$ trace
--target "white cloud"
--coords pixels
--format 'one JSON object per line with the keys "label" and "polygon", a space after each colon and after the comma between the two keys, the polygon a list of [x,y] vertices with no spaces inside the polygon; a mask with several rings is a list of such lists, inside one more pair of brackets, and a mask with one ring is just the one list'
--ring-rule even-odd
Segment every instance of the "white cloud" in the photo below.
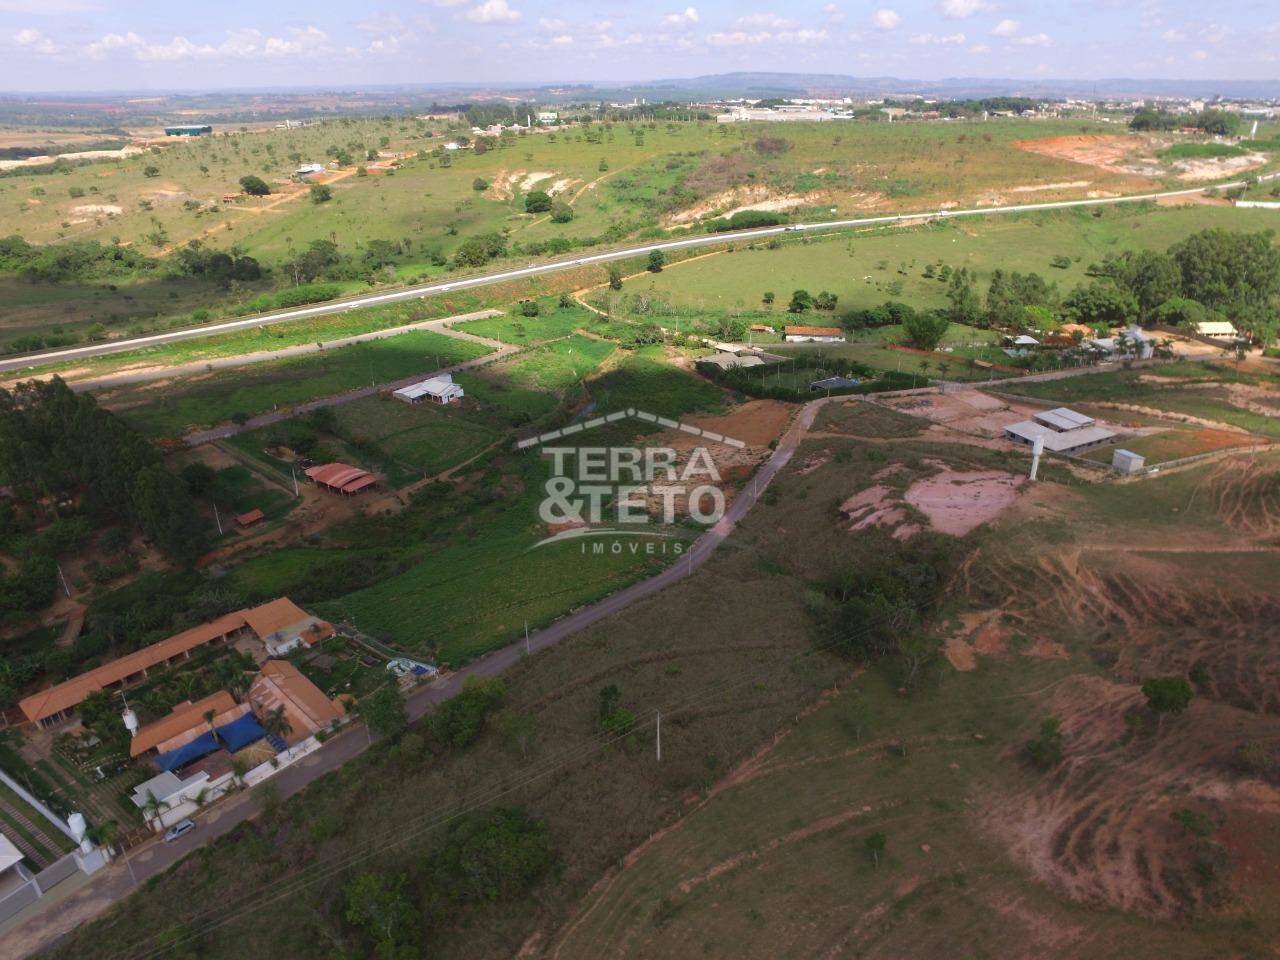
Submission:
{"label": "white cloud", "polygon": [[827,18],[830,23],[838,23],[844,21],[844,14],[835,3],[827,3],[822,8],[822,12]]}
{"label": "white cloud", "polygon": [[964,33],[959,33],[942,36],[927,33],[925,34],[920,34],[910,37],[908,42],[917,45],[959,45],[966,42],[966,37]]}
{"label": "white cloud", "polygon": [[969,53],[977,55],[983,55],[991,52],[991,47],[984,44],[976,44],[968,48]]}
{"label": "white cloud", "polygon": [[736,22],[737,26],[748,28],[756,28],[776,30],[793,28],[799,25],[796,22],[772,12],[757,12],[740,17]]}
{"label": "white cloud", "polygon": [[460,17],[470,22],[485,24],[493,24],[515,22],[521,18],[520,12],[510,7],[506,0],[485,0],[462,13]]}
{"label": "white cloud", "polygon": [[1161,39],[1167,42],[1178,42],[1186,39],[1186,34],[1173,28],[1170,28],[1159,35]]}
{"label": "white cloud", "polygon": [[708,45],[715,47],[726,47],[756,45],[768,42],[772,39],[772,33],[768,31],[747,32],[739,30],[738,31],[710,33],[706,38]]}
{"label": "white cloud", "polygon": [[681,11],[666,14],[662,19],[662,25],[683,28],[687,28],[699,22],[700,16],[696,8],[690,6]]}
{"label": "white cloud", "polygon": [[1208,59],[1209,55],[1205,50],[1199,49],[1190,54],[1192,59],[1198,61],[1203,61]]}
{"label": "white cloud", "polygon": [[1225,38],[1233,32],[1232,27],[1216,24],[1210,24],[1202,36],[1209,42],[1215,44],[1221,43]]}
{"label": "white cloud", "polygon": [[[217,46],[195,43],[185,37],[177,36],[164,43],[151,43],[135,32],[109,33],[83,47],[83,54],[93,60],[122,55],[141,61],[177,61],[214,58],[235,59],[298,57],[329,52],[328,36],[314,25],[301,28],[292,28],[287,36],[268,36],[255,29],[249,28],[229,32],[225,40]],[[391,41],[382,38],[384,47]]]}
{"label": "white cloud", "polygon": [[1013,43],[1025,46],[1032,46],[1047,47],[1052,45],[1052,41],[1048,34],[1042,32],[1037,34],[1019,37],[1012,40]]}
{"label": "white cloud", "polygon": [[78,0],[0,0],[0,13],[43,16],[57,16],[69,14],[90,12],[99,9],[98,5]]}
{"label": "white cloud", "polygon": [[805,45],[826,43],[830,38],[827,29],[803,29],[791,31],[784,31],[774,35],[777,41],[784,44]]}
{"label": "white cloud", "polygon": [[1019,23],[1011,19],[1003,19],[992,29],[991,35],[1001,37],[1011,37],[1016,35],[1020,28]]}
{"label": "white cloud", "polygon": [[892,9],[888,8],[881,8],[874,13],[872,17],[872,23],[877,29],[884,30],[891,30],[897,27],[901,21],[900,15]]}
{"label": "white cloud", "polygon": [[561,47],[573,45],[575,41],[573,35],[564,34],[563,34],[552,37],[549,41],[551,45]]}
{"label": "white cloud", "polygon": [[539,18],[538,25],[538,29],[543,32],[550,33],[558,33],[567,29],[568,25],[566,21],[560,18],[544,18]]}
{"label": "white cloud", "polygon": [[57,44],[38,30],[27,28],[20,31],[13,36],[14,42],[20,47],[42,55],[56,55],[59,51]]}
{"label": "white cloud", "polygon": [[991,4],[983,0],[942,0],[940,7],[943,16],[949,19],[966,19],[979,12],[991,9]]}

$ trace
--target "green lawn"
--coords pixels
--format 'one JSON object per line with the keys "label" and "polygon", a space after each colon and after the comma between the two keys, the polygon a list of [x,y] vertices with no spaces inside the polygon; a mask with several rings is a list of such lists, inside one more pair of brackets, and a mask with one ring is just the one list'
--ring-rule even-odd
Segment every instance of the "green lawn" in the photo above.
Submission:
{"label": "green lawn", "polygon": [[106,406],[118,408],[125,418],[143,431],[156,436],[177,436],[194,429],[224,422],[239,414],[251,416],[365,386],[397,380],[487,353],[487,347],[428,331],[412,331],[382,340],[370,341],[326,352],[215,373],[204,377],[179,381],[161,388],[147,385],[105,391],[101,397]]}

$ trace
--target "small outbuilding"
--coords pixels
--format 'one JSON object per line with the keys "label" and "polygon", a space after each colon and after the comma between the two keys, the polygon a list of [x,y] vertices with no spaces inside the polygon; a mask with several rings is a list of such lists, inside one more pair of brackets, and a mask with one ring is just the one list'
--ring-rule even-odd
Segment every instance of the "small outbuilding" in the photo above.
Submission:
{"label": "small outbuilding", "polygon": [[238,527],[243,528],[251,527],[264,520],[265,515],[261,509],[256,508],[244,513],[236,516],[235,521]]}
{"label": "small outbuilding", "polygon": [[1145,457],[1125,449],[1116,449],[1113,454],[1111,467],[1118,473],[1125,475],[1130,475],[1138,473],[1144,469]]}
{"label": "small outbuilding", "polygon": [[412,405],[427,401],[444,405],[461,400],[465,395],[463,387],[453,381],[451,374],[444,374],[395,390],[393,396],[398,400]]}
{"label": "small outbuilding", "polygon": [[367,471],[345,463],[336,462],[308,468],[305,472],[307,477],[318,486],[343,495],[354,495],[377,483],[377,478]]}
{"label": "small outbuilding", "polygon": [[846,338],[845,331],[839,327],[831,327],[796,325],[789,325],[784,327],[784,337],[787,342],[813,342],[830,343],[845,342]]}
{"label": "small outbuilding", "polygon": [[1199,335],[1215,339],[1232,340],[1236,339],[1239,335],[1233,324],[1228,321],[1204,321],[1196,325],[1196,331]]}

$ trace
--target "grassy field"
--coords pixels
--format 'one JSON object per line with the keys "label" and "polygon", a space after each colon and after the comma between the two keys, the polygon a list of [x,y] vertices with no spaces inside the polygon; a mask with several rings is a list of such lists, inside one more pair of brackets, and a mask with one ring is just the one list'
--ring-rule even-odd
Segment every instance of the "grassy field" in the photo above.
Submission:
{"label": "grassy field", "polygon": [[[228,132],[157,147],[141,157],[73,168],[61,176],[0,176],[0,218],[33,243],[74,240],[118,241],[161,259],[194,238],[208,247],[235,247],[274,269],[316,239],[331,240],[375,283],[425,279],[445,272],[440,263],[471,235],[510,230],[512,258],[652,234],[752,202],[781,201],[809,219],[888,210],[932,209],[943,203],[989,202],[1012,183],[1033,188],[1043,200],[1082,195],[1077,178],[1086,171],[1092,188],[1126,192],[1147,182],[1049,157],[1015,147],[1019,141],[1080,132],[1080,123],[1011,121],[981,125],[793,124],[784,133],[789,148],[780,153],[755,149],[759,137],[777,132],[764,126],[679,123],[566,129],[502,138],[488,152],[456,151],[446,159],[433,155],[451,134],[440,124],[403,118],[328,121],[288,131]],[[284,269],[243,287],[224,290],[161,269],[63,286],[2,281],[7,305],[0,322],[13,336],[59,328],[79,336],[100,323],[105,333],[155,328],[204,308],[216,316],[292,279]],[[299,162],[324,160],[335,149],[353,154],[353,164],[325,174],[334,198],[319,205],[308,200],[308,186],[290,177]],[[548,189],[573,206],[574,218],[564,225],[523,211],[526,193]],[[271,196],[222,201],[246,174],[261,176],[274,188]],[[389,241],[397,246],[395,263],[360,268],[371,240]],[[399,158],[364,161],[369,149]],[[347,275],[339,281],[353,291],[360,283]]]}
{"label": "grassy field", "polygon": [[[1110,208],[1097,217],[1087,210],[948,221],[906,229],[878,229],[859,234],[789,240],[774,250],[763,244],[670,267],[659,274],[631,279],[623,293],[645,295],[661,304],[704,311],[769,311],[783,319],[792,290],[829,291],[839,296],[839,311],[877,306],[887,300],[900,300],[921,308],[946,305],[946,282],[924,276],[925,266],[966,267],[976,274],[979,288],[984,290],[992,270],[1038,272],[1065,293],[1078,283],[1087,282],[1086,268],[1106,256],[1128,249],[1161,249],[1208,226],[1253,232],[1270,228],[1273,218],[1268,211],[1199,206],[1180,208]],[[1070,265],[1062,270],[1050,264],[1056,255],[1070,258]],[[776,300],[771,309],[762,304],[764,292],[774,292]]]}
{"label": "grassy field", "polygon": [[[1124,596],[1133,604],[1123,629],[1106,632],[1089,619],[1098,581],[1071,577],[1057,562],[1120,541],[1128,548],[1113,566],[1123,571],[1163,543],[1183,545],[1226,530],[1215,509],[1183,510],[1192,491],[1212,492],[1214,476],[1206,467],[1139,484],[1061,485],[1051,480],[1026,493],[1029,512],[974,535],[954,600],[944,603],[933,630],[944,635],[987,604],[1010,613],[975,669],[962,672],[932,660],[911,690],[894,669],[843,662],[823,653],[805,595],[838,571],[895,547],[891,538],[832,522],[832,505],[875,482],[901,487],[930,472],[936,457],[966,470],[1007,466],[999,451],[905,439],[878,444],[824,437],[804,446],[778,481],[781,493],[746,517],[725,548],[691,578],[517,667],[508,675],[508,710],[533,720],[533,743],[525,754],[494,723],[468,751],[427,749],[417,737],[378,747],[200,854],[200,870],[170,871],[102,923],[86,926],[54,956],[73,956],[91,937],[97,948],[125,952],[144,935],[194,933],[202,956],[230,956],[248,939],[300,960],[327,954],[354,934],[340,919],[342,873],[328,889],[309,887],[260,911],[260,890],[362,850],[370,855],[360,868],[415,881],[440,839],[403,814],[406,803],[438,813],[497,786],[549,826],[558,865],[528,895],[434,915],[422,925],[424,949],[461,960],[511,954],[528,942],[531,956],[720,957],[841,956],[855,947],[865,957],[1025,956],[1028,942],[1046,957],[1181,957],[1260,952],[1275,936],[1274,813],[1249,814],[1225,755],[1237,739],[1274,729],[1274,713],[1248,712],[1221,700],[1216,670],[1186,715],[1149,723],[1141,713],[1135,677],[1185,668],[1190,652],[1182,635],[1160,644],[1160,608],[1184,604],[1173,574],[1202,577],[1203,557],[1160,569],[1167,578]],[[1195,883],[1181,889],[1195,841],[1168,816],[1180,804],[1212,811],[1215,841],[1229,849],[1226,906],[1202,905]],[[1174,920],[1152,911],[1141,889],[1128,906],[1090,895],[1098,878],[1129,877],[1146,850],[1160,859],[1149,889],[1189,898]],[[601,690],[610,684],[641,720],[631,742],[590,750]],[[1023,746],[1049,714],[1062,718],[1067,761],[1047,775],[1027,762]],[[215,890],[223,924],[204,931],[199,920]],[[663,760],[653,760],[654,708],[663,711]],[[457,616],[451,609],[420,609],[408,590],[398,599],[426,617]],[[1107,555],[1088,552],[1088,575],[1102,575]],[[283,832],[308,838],[304,846],[272,843]],[[1063,643],[1062,655],[1037,652],[1040,641]],[[884,849],[872,858],[866,839],[883,833]],[[1256,557],[1249,582],[1270,582]],[[832,455],[814,470],[809,455],[825,450]],[[378,850],[390,830],[399,842]],[[567,750],[580,759],[555,766]]]}
{"label": "grassy field", "polygon": [[116,410],[142,431],[159,436],[176,436],[193,429],[225,422],[237,415],[251,416],[365,386],[397,380],[486,354],[486,347],[428,331],[412,331],[384,339],[352,345],[325,352],[178,380],[166,385],[146,385],[115,388],[103,392],[100,398],[103,405]]}

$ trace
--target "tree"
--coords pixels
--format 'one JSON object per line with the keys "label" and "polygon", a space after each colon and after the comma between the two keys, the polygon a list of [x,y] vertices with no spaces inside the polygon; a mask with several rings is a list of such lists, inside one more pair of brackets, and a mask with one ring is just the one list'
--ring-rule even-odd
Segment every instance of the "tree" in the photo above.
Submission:
{"label": "tree", "polygon": [[472,189],[477,192],[482,192],[490,187],[490,182],[482,177],[477,177],[473,180]]}
{"label": "tree", "polygon": [[1182,285],[1182,272],[1176,260],[1167,254],[1152,250],[1125,251],[1111,264],[1112,276],[1118,286],[1132,295],[1137,304],[1139,320],[1149,321],[1149,315],[1159,306],[1180,293]]}
{"label": "tree", "polygon": [[917,349],[930,351],[935,350],[942,340],[950,326],[951,321],[945,314],[932,312],[914,312],[903,319],[903,331],[907,344]]}
{"label": "tree", "polygon": [[160,169],[153,165],[148,165],[144,167],[143,173],[146,178],[153,178],[159,175]]}
{"label": "tree", "polygon": [[1170,248],[1170,254],[1179,266],[1182,277],[1182,294],[1201,303],[1211,310],[1218,311],[1242,325],[1257,326],[1256,332],[1265,339],[1275,335],[1275,318],[1271,303],[1280,290],[1280,250],[1273,245],[1271,232],[1241,233],[1216,227],[1193,235]]}
{"label": "tree", "polygon": [[535,718],[531,715],[517,712],[508,708],[498,715],[496,723],[499,730],[503,736],[520,754],[522,758],[527,759],[528,755],[536,734],[537,726]]}
{"label": "tree", "polygon": [[501,807],[469,814],[453,823],[436,863],[438,885],[456,901],[473,903],[511,900],[524,894],[551,867],[553,856],[550,835],[544,822],[531,817],[520,807]]}
{"label": "tree", "polygon": [[666,262],[665,253],[661,250],[652,250],[649,254],[646,268],[649,272],[656,273],[661,272]]}
{"label": "tree", "polygon": [[1160,717],[1168,713],[1179,714],[1189,706],[1193,696],[1193,691],[1189,682],[1183,677],[1171,676],[1151,678],[1142,683],[1141,691],[1146,698],[1148,707]]}
{"label": "tree", "polygon": [[864,850],[871,858],[877,870],[880,856],[884,853],[887,845],[887,836],[882,832],[875,832],[864,838],[863,844]]}
{"label": "tree", "polygon": [[268,735],[282,739],[287,738],[293,731],[292,725],[285,714],[284,706],[280,705],[272,709],[263,717],[262,724],[263,728]]}
{"label": "tree", "polygon": [[1041,724],[1038,737],[1027,742],[1026,746],[1028,754],[1033,764],[1042,770],[1048,770],[1060,763],[1063,755],[1063,746],[1059,720],[1054,717],[1047,717]]}
{"label": "tree", "polygon": [[528,318],[537,317],[540,313],[540,306],[536,300],[525,300],[520,306],[521,315]]}
{"label": "tree", "polygon": [[397,683],[388,683],[360,701],[360,712],[371,731],[381,737],[393,740],[397,739],[408,727],[408,716],[403,695]]}
{"label": "tree", "polygon": [[465,681],[461,692],[438,707],[431,719],[431,728],[433,735],[448,747],[459,749],[468,746],[476,740],[484,728],[488,715],[497,710],[505,701],[506,685],[502,678],[487,678],[468,677]]}
{"label": "tree", "polygon": [[767,305],[772,305],[775,300],[775,294],[771,291],[765,291],[762,297],[762,302]]}
{"label": "tree", "polygon": [[804,312],[812,308],[814,303],[812,295],[806,290],[799,289],[794,291],[788,306],[788,312],[799,314]]}
{"label": "tree", "polygon": [[623,278],[620,270],[616,267],[610,267],[608,270],[608,284],[611,290],[621,290],[623,285]]}
{"label": "tree", "polygon": [[240,178],[239,183],[243,191],[252,196],[265,196],[271,194],[271,188],[266,182],[256,175],[247,175]]}
{"label": "tree", "polygon": [[981,305],[975,291],[972,278],[967,268],[963,268],[951,274],[947,294],[949,305],[949,317],[952,322],[971,325],[976,325],[982,315]]}
{"label": "tree", "polygon": [[332,188],[326,184],[314,183],[310,185],[309,192],[311,201],[315,204],[321,204],[332,200]]}
{"label": "tree", "polygon": [[525,211],[531,213],[540,213],[550,211],[553,203],[552,197],[544,191],[539,190],[535,190],[525,194]]}
{"label": "tree", "polygon": [[1116,326],[1125,324],[1135,318],[1138,312],[1138,304],[1134,297],[1111,283],[1102,281],[1095,281],[1087,286],[1077,286],[1065,300],[1064,305],[1067,315],[1076,322],[1091,326]]}
{"label": "tree", "polygon": [[506,253],[506,239],[501,233],[489,233],[465,239],[454,254],[455,263],[460,266],[479,267]]}
{"label": "tree", "polygon": [[343,892],[343,916],[346,921],[363,929],[373,942],[374,956],[381,960],[416,960],[420,957],[421,917],[408,892],[408,878],[403,875],[393,878],[371,873],[365,873],[357,876],[347,883]]}
{"label": "tree", "polygon": [[1191,331],[1195,331],[1201,323],[1211,320],[1214,315],[1197,301],[1180,296],[1173,296],[1154,309],[1149,317],[1151,323]]}
{"label": "tree", "polygon": [[558,200],[553,203],[551,210],[551,221],[559,224],[568,223],[572,221],[574,217],[574,212],[572,207],[565,201]]}

